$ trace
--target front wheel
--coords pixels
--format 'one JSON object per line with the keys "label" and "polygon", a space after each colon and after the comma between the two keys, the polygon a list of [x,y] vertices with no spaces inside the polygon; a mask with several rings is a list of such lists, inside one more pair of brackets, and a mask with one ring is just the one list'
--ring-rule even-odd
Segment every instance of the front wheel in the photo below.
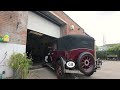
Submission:
{"label": "front wheel", "polygon": [[65,78],[65,74],[63,70],[63,66],[61,61],[57,61],[56,64],[56,74],[58,79],[64,79]]}
{"label": "front wheel", "polygon": [[78,67],[81,72],[85,75],[87,76],[91,76],[94,72],[95,67],[94,69],[95,65],[95,61],[92,55],[88,53],[85,54],[79,57],[78,62]]}

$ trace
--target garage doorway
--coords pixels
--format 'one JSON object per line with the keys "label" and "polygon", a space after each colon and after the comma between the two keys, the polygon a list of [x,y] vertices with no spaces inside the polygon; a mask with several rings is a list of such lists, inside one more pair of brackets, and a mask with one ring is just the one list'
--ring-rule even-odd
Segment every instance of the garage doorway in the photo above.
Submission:
{"label": "garage doorway", "polygon": [[55,41],[54,40],[58,39],[44,34],[42,33],[41,33],[28,29],[27,32],[27,38],[26,51],[27,55],[30,59],[31,56],[33,60],[33,66],[41,65],[44,59],[46,53],[46,49],[48,45],[53,44],[51,43]]}

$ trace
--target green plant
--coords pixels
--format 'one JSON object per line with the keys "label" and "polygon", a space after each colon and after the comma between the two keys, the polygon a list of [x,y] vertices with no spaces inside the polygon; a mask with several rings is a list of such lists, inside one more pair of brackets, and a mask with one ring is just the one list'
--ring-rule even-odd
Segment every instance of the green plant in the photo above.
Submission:
{"label": "green plant", "polygon": [[114,44],[116,45],[112,45],[107,51],[108,55],[117,55],[119,59],[120,57],[120,44]]}
{"label": "green plant", "polygon": [[0,42],[4,41],[3,40],[3,38],[0,34]]}
{"label": "green plant", "polygon": [[16,78],[26,79],[28,75],[29,69],[32,63],[32,59],[28,59],[26,53],[23,54],[19,53],[13,53],[10,58],[9,62],[9,66],[13,69],[13,73],[15,74],[15,78],[18,77]]}
{"label": "green plant", "polygon": [[102,59],[106,59],[107,57],[107,51],[96,51],[96,57]]}

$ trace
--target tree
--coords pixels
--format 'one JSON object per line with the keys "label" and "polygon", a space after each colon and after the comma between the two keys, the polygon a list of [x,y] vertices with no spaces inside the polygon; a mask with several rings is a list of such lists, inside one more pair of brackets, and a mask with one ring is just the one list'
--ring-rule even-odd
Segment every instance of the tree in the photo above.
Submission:
{"label": "tree", "polygon": [[98,47],[99,46],[95,45],[96,51],[98,51]]}
{"label": "tree", "polygon": [[96,49],[96,58],[105,59],[106,59],[107,56],[106,51],[99,51],[99,49],[97,45],[95,45]]}
{"label": "tree", "polygon": [[104,59],[106,59],[107,56],[106,51],[97,51],[96,54],[97,58]]}
{"label": "tree", "polygon": [[116,56],[120,57],[120,44],[116,44],[114,45],[110,48],[107,50],[107,54],[110,55],[118,55]]}

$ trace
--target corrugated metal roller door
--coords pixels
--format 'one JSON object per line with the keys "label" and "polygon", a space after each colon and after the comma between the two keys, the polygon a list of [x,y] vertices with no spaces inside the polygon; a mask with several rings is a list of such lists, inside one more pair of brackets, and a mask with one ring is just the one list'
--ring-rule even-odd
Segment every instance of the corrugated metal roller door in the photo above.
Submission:
{"label": "corrugated metal roller door", "polygon": [[54,37],[59,38],[60,36],[60,27],[59,26],[55,24],[40,16],[34,13],[29,11],[28,14],[28,24],[27,28],[41,33]]}

